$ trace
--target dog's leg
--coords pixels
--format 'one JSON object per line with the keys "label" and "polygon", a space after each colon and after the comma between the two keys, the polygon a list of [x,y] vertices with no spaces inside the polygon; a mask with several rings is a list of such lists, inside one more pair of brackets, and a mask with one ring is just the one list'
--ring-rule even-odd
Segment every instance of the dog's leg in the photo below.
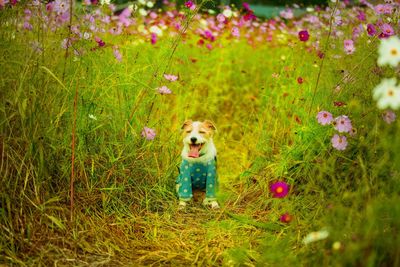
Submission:
{"label": "dog's leg", "polygon": [[207,205],[214,209],[219,208],[219,204],[216,200],[216,194],[218,185],[216,169],[216,161],[212,161],[208,163],[207,173],[206,188],[206,197],[203,202],[203,205]]}

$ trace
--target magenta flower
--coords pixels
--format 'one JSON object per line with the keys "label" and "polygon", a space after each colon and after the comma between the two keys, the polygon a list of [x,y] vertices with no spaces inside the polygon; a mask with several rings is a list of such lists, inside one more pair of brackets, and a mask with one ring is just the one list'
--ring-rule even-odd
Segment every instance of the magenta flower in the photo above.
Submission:
{"label": "magenta flower", "polygon": [[376,35],[376,31],[377,33],[375,26],[372,24],[368,24],[367,27],[367,32],[369,36],[372,36]]}
{"label": "magenta flower", "polygon": [[350,133],[352,129],[352,126],[351,121],[347,116],[343,115],[336,118],[335,118],[334,122],[334,126],[337,131],[341,133],[342,132],[346,132]]}
{"label": "magenta flower", "polygon": [[104,47],[105,46],[105,42],[100,38],[96,36],[94,38],[99,47]]}
{"label": "magenta flower", "polygon": [[385,4],[384,7],[384,14],[389,15],[391,15],[393,11],[393,6],[390,4]]}
{"label": "magenta flower", "polygon": [[383,23],[380,27],[380,28],[382,32],[385,36],[386,37],[388,37],[394,35],[394,31],[393,27],[389,24],[387,23]]}
{"label": "magenta flower", "polygon": [[331,123],[333,119],[332,114],[326,111],[320,111],[317,115],[316,117],[318,121],[318,123],[322,125],[326,125]]}
{"label": "magenta flower", "polygon": [[274,198],[281,198],[285,197],[288,193],[289,189],[289,185],[286,183],[282,181],[279,181],[274,183],[270,186],[270,190],[272,193]]}
{"label": "magenta flower", "polygon": [[349,40],[344,40],[344,49],[346,53],[346,54],[350,54],[354,53],[355,49],[353,40],[347,39]]}
{"label": "magenta flower", "polygon": [[171,94],[172,92],[167,86],[163,86],[158,88],[157,87],[157,91],[162,95]]}
{"label": "magenta flower", "polygon": [[391,110],[386,110],[388,111],[385,111],[382,115],[383,120],[388,124],[390,124],[394,122],[396,118],[396,114]]}
{"label": "magenta flower", "polygon": [[157,35],[154,33],[152,33],[151,36],[151,44],[154,44],[152,45],[156,44],[157,40]]}
{"label": "magenta flower", "polygon": [[361,21],[365,21],[366,19],[366,14],[362,11],[357,11],[359,12],[357,16],[357,18]]}
{"label": "magenta flower", "polygon": [[146,127],[144,127],[141,134],[145,139],[146,137],[146,140],[154,140],[154,139],[156,135],[156,133],[154,129]]}
{"label": "magenta flower", "polygon": [[178,76],[171,74],[164,74],[164,78],[169,81],[172,82],[176,81],[178,80]]}
{"label": "magenta flower", "polygon": [[288,213],[286,213],[280,216],[280,221],[284,223],[288,223],[292,221],[293,217]]}
{"label": "magenta flower", "polygon": [[185,6],[191,10],[193,10],[197,7],[196,6],[193,1],[190,0],[186,2],[185,5]]}
{"label": "magenta flower", "polygon": [[345,150],[347,146],[348,145],[346,136],[340,136],[337,134],[336,134],[332,137],[331,142],[333,147],[338,150]]}
{"label": "magenta flower", "polygon": [[300,41],[304,42],[308,41],[310,36],[307,30],[301,30],[303,31],[299,31],[298,36],[300,40]]}

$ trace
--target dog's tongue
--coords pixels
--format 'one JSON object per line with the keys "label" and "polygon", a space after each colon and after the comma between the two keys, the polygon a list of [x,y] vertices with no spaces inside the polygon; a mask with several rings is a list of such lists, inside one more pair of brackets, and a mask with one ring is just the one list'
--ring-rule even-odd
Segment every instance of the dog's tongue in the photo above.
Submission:
{"label": "dog's tongue", "polygon": [[197,158],[198,158],[200,153],[199,154],[200,146],[201,145],[190,145],[190,150],[188,154],[188,157]]}

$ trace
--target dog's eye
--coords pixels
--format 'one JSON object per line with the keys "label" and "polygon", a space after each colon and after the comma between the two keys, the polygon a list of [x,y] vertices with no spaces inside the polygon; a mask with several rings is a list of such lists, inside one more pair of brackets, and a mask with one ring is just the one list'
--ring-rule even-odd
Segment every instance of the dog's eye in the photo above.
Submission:
{"label": "dog's eye", "polygon": [[200,134],[205,134],[207,132],[203,131],[199,131]]}
{"label": "dog's eye", "polygon": [[192,130],[187,130],[186,133],[190,133],[191,131]]}

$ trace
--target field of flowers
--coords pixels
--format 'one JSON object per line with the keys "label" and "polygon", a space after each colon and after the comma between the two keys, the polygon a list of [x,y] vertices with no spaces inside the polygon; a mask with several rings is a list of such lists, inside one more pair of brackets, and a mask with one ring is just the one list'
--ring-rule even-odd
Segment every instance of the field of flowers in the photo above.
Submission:
{"label": "field of flowers", "polygon": [[[400,104],[399,66],[400,58],[400,4],[392,2],[373,4],[368,2],[332,1],[326,6],[288,7],[278,17],[266,20],[255,16],[250,5],[209,7],[210,3],[189,1],[182,5],[164,0],[162,6],[155,2],[142,0],[121,6],[105,1],[40,1],[0,0],[0,264],[30,266],[141,266],[145,265],[196,266],[400,266],[400,123],[396,117]],[[179,209],[175,188],[182,145],[180,129],[185,119],[212,120],[218,129],[214,139],[218,152],[219,200],[221,209],[204,208],[198,198],[185,209]],[[299,7],[305,14],[294,17]]]}

